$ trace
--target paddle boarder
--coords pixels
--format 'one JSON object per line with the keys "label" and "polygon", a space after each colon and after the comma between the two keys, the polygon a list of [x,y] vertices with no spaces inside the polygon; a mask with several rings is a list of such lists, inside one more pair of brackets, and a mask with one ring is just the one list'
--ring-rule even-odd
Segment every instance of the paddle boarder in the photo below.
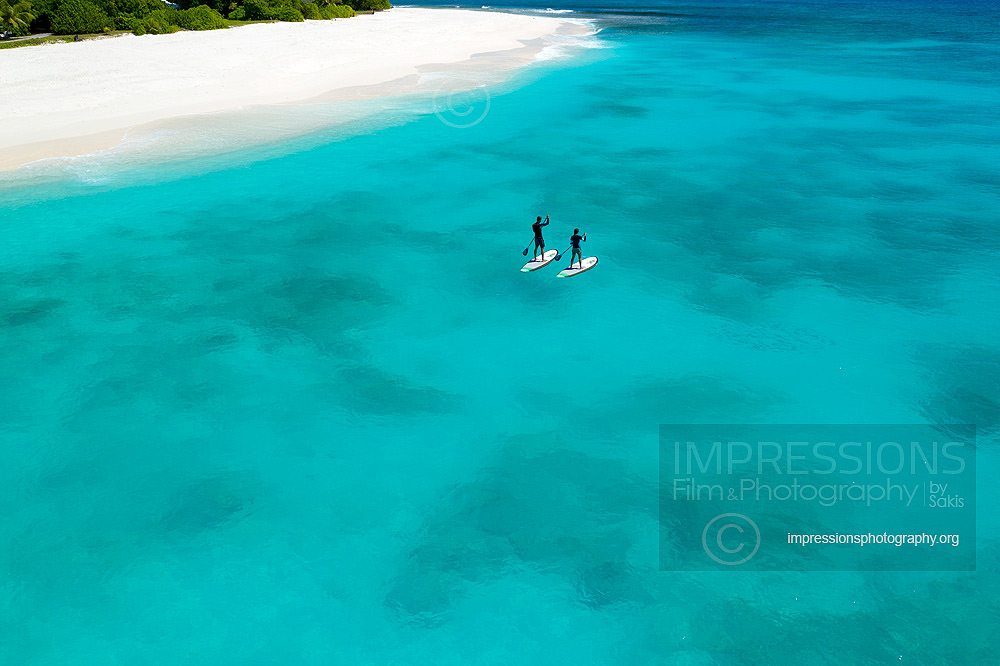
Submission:
{"label": "paddle boarder", "polygon": [[549,216],[547,215],[543,223],[541,216],[537,216],[536,222],[532,226],[535,237],[534,242],[535,247],[533,257],[533,261],[538,260],[540,250],[543,261],[545,257],[545,246],[541,228],[549,224]]}
{"label": "paddle boarder", "polygon": [[581,237],[579,228],[575,229],[570,239],[571,241],[572,250],[570,268],[572,268],[574,259],[579,257],[580,261],[580,267],[582,270],[582,253],[580,245],[581,241],[586,241],[586,232]]}

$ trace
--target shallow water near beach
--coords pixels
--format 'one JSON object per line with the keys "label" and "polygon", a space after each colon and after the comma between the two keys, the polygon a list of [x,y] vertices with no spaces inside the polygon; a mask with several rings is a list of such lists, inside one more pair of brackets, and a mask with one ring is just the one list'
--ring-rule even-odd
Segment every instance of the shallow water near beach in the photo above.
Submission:
{"label": "shallow water near beach", "polygon": [[[599,44],[453,101],[396,100],[345,125],[249,149],[121,166],[113,154],[0,176],[0,434],[5,454],[0,479],[0,662],[14,664],[484,664],[986,664],[995,660],[998,601],[997,435],[1000,423],[998,320],[1000,31],[996,4],[885,2],[868,3],[689,3],[634,7],[557,5],[597,21]],[[973,423],[979,428],[978,573],[671,573],[658,571],[657,462],[660,423]],[[583,229],[599,266],[573,279],[555,279],[556,269],[519,273],[535,214],[552,215],[547,241],[561,251],[575,226]]]}

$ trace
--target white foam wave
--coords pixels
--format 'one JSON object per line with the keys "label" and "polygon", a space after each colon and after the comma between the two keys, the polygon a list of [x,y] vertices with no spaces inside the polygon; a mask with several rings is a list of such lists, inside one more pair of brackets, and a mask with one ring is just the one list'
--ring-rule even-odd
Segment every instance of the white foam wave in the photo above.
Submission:
{"label": "white foam wave", "polygon": [[601,49],[610,47],[607,43],[596,36],[600,30],[593,21],[580,19],[572,21],[591,29],[588,33],[570,35],[554,34],[544,38],[545,44],[534,58],[535,62],[544,62],[572,56],[584,49]]}

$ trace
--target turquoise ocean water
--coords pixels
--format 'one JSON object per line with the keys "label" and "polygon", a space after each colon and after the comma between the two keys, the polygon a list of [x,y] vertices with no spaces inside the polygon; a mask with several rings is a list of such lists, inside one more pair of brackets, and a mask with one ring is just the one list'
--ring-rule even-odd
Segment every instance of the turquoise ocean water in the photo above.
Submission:
{"label": "turquoise ocean water", "polygon": [[[0,663],[7,664],[955,664],[996,664],[1000,601],[995,442],[1000,424],[997,263],[1000,246],[1000,10],[993,4],[882,1],[565,5],[602,28],[591,45],[481,92],[472,116],[435,115],[427,99],[397,101],[349,125],[224,154],[142,162],[106,155],[0,175]],[[674,573],[658,571],[657,460],[659,423],[975,423],[980,430],[977,573]],[[587,251],[601,256],[597,269],[571,280],[518,271],[534,215],[552,214],[549,245],[563,249],[574,225],[588,232]]]}

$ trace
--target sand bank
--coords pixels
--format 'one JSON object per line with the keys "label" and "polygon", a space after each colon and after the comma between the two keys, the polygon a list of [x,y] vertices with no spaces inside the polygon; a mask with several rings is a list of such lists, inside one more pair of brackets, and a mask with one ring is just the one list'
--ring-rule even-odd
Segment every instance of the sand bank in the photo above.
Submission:
{"label": "sand bank", "polygon": [[464,62],[478,54],[508,51],[519,55],[508,66],[523,64],[533,41],[554,33],[579,31],[581,26],[556,18],[451,9],[404,8],[343,20],[258,24],[225,30],[137,36],[0,50],[0,169],[10,169],[39,158],[74,155],[116,145],[130,127],[169,118],[237,109],[245,106],[283,104],[329,98],[335,93],[397,81],[447,64]]}

